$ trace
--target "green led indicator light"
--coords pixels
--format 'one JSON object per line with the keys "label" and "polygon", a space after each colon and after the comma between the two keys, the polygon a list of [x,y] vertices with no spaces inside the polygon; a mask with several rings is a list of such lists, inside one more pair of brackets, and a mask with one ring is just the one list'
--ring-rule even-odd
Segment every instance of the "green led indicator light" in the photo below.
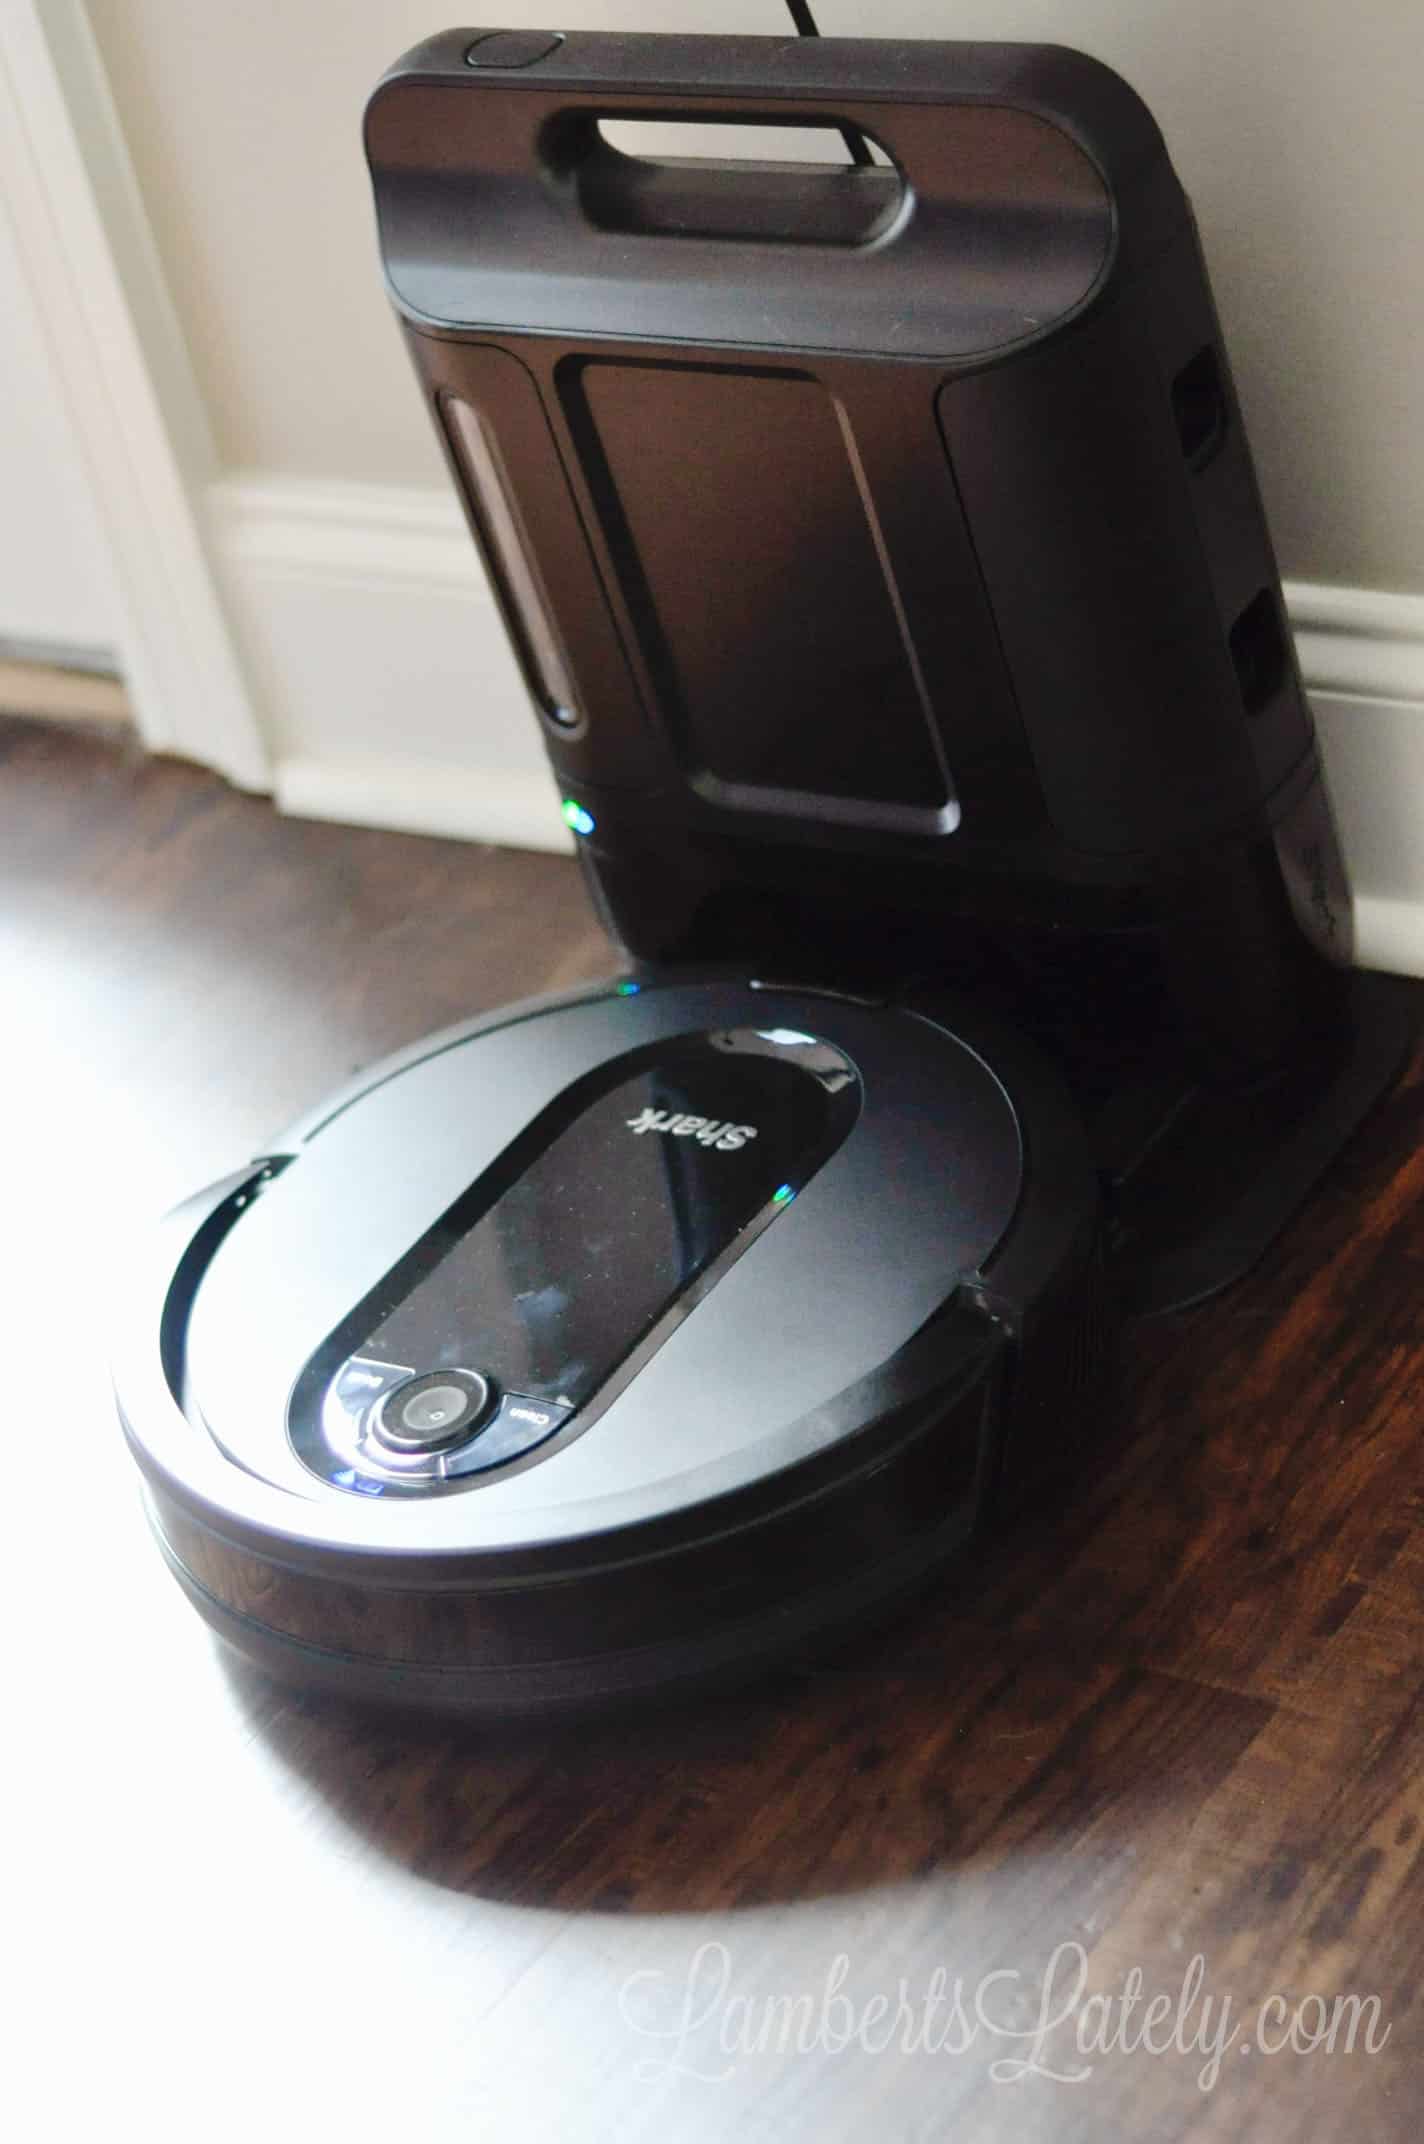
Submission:
{"label": "green led indicator light", "polygon": [[625,980],[618,983],[617,988],[617,994],[624,997],[629,997],[640,992],[641,986],[637,981]]}
{"label": "green led indicator light", "polygon": [[567,825],[578,835],[587,836],[594,831],[596,822],[592,814],[575,798],[567,797],[562,802],[562,815]]}
{"label": "green led indicator light", "polygon": [[790,1202],[794,1198],[795,1194],[793,1187],[788,1184],[782,1184],[773,1194],[773,1203],[780,1205]]}

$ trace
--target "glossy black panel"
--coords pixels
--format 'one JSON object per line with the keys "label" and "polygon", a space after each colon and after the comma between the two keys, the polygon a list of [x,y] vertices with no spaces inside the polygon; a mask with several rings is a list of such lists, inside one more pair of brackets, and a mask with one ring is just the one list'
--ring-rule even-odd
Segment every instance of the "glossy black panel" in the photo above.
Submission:
{"label": "glossy black panel", "polygon": [[491,1204],[486,1184],[473,1186],[383,1286],[362,1352],[428,1370],[460,1363],[480,1370],[504,1388],[574,1406],[586,1400],[659,1315],[779,1192],[785,1202],[838,1139],[848,1120],[844,1103],[791,1056],[727,1047],[734,1038],[710,1037],[662,1056],[584,1107],[552,1135]]}
{"label": "glossy black panel", "polygon": [[931,832],[952,798],[951,781],[937,754],[926,687],[886,558],[848,416],[820,381],[800,372],[708,366],[593,362],[572,372],[566,400],[584,470],[630,614],[692,780],[715,802],[810,812],[829,799],[866,824],[905,821]]}
{"label": "glossy black panel", "polygon": [[[381,1472],[408,1473],[378,1438],[371,1444],[346,1397],[347,1385],[378,1373],[382,1391],[403,1377],[457,1370],[488,1380],[495,1394],[513,1394],[569,1412],[584,1405],[635,1349],[651,1343],[695,1282],[705,1287],[791,1200],[847,1133],[860,1106],[858,1077],[842,1053],[797,1031],[728,1030],[688,1036],[617,1058],[600,1073],[569,1088],[458,1198],[330,1337],[299,1379],[292,1407],[291,1437],[302,1458],[328,1479],[367,1449]],[[470,1471],[430,1461],[419,1467],[419,1485]]]}

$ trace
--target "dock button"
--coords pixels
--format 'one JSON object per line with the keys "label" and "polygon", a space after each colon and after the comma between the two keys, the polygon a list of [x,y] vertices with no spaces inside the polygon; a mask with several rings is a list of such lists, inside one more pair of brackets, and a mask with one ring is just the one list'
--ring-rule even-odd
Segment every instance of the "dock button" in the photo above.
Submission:
{"label": "dock button", "polygon": [[474,41],[464,53],[467,66],[479,69],[517,69],[532,65],[558,48],[563,41],[562,33],[533,30],[508,30],[488,33]]}
{"label": "dock button", "polygon": [[347,1416],[359,1421],[384,1394],[414,1374],[406,1367],[360,1356],[350,1358],[340,1368],[329,1389],[330,1396]]}

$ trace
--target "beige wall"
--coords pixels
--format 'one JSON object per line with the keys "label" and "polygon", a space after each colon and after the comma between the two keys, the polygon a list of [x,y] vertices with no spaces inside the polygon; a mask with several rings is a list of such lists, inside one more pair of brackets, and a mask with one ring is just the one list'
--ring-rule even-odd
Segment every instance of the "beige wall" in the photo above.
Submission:
{"label": "beige wall", "polygon": [[[1152,103],[1196,203],[1257,450],[1285,574],[1303,579],[1424,592],[1424,105],[1424,5],[1415,0],[1007,0],[818,0],[826,34],[1018,36],[1075,43],[1116,65]],[[363,97],[383,65],[454,12],[431,0],[176,0],[89,0],[89,8],[227,465],[291,477],[437,486],[442,477],[379,286],[358,132]],[[563,0],[557,26],[777,29],[779,0]],[[511,0],[486,21],[543,21],[529,0]]]}

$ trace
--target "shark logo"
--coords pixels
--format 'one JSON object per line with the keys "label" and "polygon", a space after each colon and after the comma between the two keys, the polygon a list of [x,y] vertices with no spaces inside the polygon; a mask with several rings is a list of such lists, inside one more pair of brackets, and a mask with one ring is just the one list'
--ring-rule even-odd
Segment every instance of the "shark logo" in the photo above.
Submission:
{"label": "shark logo", "polygon": [[651,1131],[674,1137],[692,1137],[702,1146],[725,1152],[737,1150],[758,1136],[756,1127],[748,1125],[735,1125],[725,1121],[645,1107],[636,1117],[626,1120],[629,1129],[638,1137]]}

